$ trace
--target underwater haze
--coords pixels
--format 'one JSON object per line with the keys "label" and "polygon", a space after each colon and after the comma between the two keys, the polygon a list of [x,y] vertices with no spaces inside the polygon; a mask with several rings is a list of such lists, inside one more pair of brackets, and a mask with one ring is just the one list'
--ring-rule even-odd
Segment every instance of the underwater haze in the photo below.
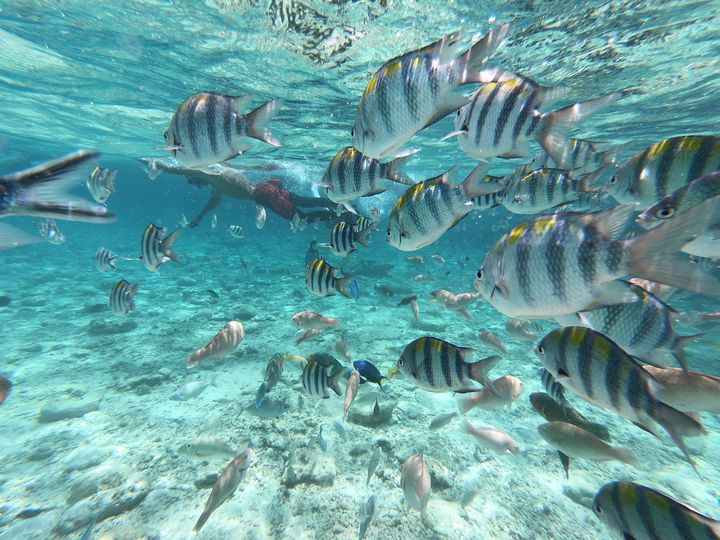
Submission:
{"label": "underwater haze", "polygon": [[[502,2],[253,0],[68,2],[0,0],[0,533],[0,540],[48,538],[115,539],[503,539],[720,538],[720,303],[720,77],[720,21],[711,1]],[[661,225],[647,231],[638,213],[673,202]]]}

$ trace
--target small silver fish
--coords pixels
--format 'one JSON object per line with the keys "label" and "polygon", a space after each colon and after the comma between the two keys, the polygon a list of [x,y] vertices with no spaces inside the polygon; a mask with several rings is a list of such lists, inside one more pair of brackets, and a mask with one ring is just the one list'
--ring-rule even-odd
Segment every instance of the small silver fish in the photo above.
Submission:
{"label": "small silver fish", "polygon": [[181,455],[197,459],[223,459],[237,455],[237,451],[227,443],[213,436],[201,436],[188,441],[179,447],[177,451]]}
{"label": "small silver fish", "polygon": [[382,456],[382,451],[380,447],[376,446],[370,458],[368,465],[367,477],[366,482],[368,486],[370,481],[374,475]]}
{"label": "small silver fish", "polygon": [[187,383],[174,392],[169,399],[176,401],[186,401],[200,395],[211,383],[199,380],[197,381],[192,381]]}
{"label": "small silver fish", "polygon": [[360,505],[359,514],[359,518],[360,524],[359,529],[358,540],[363,540],[373,517],[376,506],[376,499],[375,495],[371,495],[365,503]]}
{"label": "small silver fish", "polygon": [[218,219],[217,214],[213,214],[211,221],[211,227],[213,230],[217,227],[218,221]]}
{"label": "small silver fish", "polygon": [[323,434],[323,426],[320,426],[318,433],[314,439],[317,443],[319,447],[323,452],[327,452],[327,446],[328,448],[327,441]]}
{"label": "small silver fish", "polygon": [[37,226],[40,236],[50,243],[56,245],[63,244],[66,240],[62,232],[57,225],[54,219],[51,218],[47,218]]}
{"label": "small silver fish", "polygon": [[458,412],[447,413],[438,415],[432,418],[429,425],[429,430],[438,430],[444,427],[450,423],[454,418],[458,416]]}
{"label": "small silver fish", "polygon": [[501,341],[493,332],[487,331],[481,331],[478,335],[479,339],[484,343],[494,348],[503,354],[507,354],[507,350]]}
{"label": "small silver fish", "polygon": [[267,216],[265,208],[263,206],[257,205],[256,208],[256,219],[255,224],[257,229],[263,229]]}

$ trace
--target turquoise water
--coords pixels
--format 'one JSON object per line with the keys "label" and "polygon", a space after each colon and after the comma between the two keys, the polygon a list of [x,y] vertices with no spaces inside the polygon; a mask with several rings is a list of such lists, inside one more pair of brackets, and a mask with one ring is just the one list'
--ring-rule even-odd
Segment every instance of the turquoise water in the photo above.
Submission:
{"label": "turquoise water", "polygon": [[[11,301],[0,308],[0,374],[13,380],[13,390],[0,408],[0,539],[78,538],[95,517],[92,538],[358,538],[358,507],[374,494],[378,502],[365,538],[613,538],[589,507],[599,487],[613,480],[631,480],[655,487],[713,517],[720,518],[720,424],[714,414],[702,413],[707,436],[688,440],[701,475],[696,476],[664,433],[657,439],[623,419],[569,395],[574,407],[612,432],[614,444],[632,449],[641,465],[575,459],[567,481],[557,456],[535,431],[542,420],[526,397],[542,390],[533,344],[508,335],[504,316],[483,300],[471,307],[472,321],[430,302],[430,291],[472,292],[476,269],[499,236],[527,218],[499,208],[471,215],[429,247],[407,254],[385,244],[386,217],[404,188],[387,182],[388,191],[357,204],[363,214],[378,206],[383,216],[370,248],[330,262],[358,281],[360,301],[312,296],[305,286],[305,255],[311,241],[328,242],[332,220],[293,233],[287,219],[268,211],[265,227],[257,229],[255,203],[224,197],[196,228],[186,229],[175,246],[183,264],[167,263],[155,274],[136,261],[119,261],[114,272],[99,273],[93,259],[101,245],[123,257],[139,257],[142,233],[150,222],[174,230],[184,214],[190,221],[207,202],[211,191],[165,171],[152,181],[137,157],[167,158],[162,137],[178,104],[197,91],[255,95],[253,107],[276,97],[285,102],[271,126],[285,145],[278,149],[254,140],[250,152],[232,161],[255,184],[278,177],[295,193],[312,198],[328,162],[349,140],[358,100],[373,73],[387,60],[459,29],[478,36],[507,21],[514,25],[492,62],[550,85],[572,86],[564,105],[623,89],[630,95],[586,122],[573,135],[614,145],[628,142],[624,157],[673,135],[720,133],[718,19],[708,2],[587,2],[511,2],[480,6],[473,2],[146,2],[91,5],[86,2],[0,2],[0,170],[5,174],[87,147],[103,152],[101,166],[118,171],[117,190],[107,204],[118,220],[108,225],[57,221],[67,240],[62,246],[43,243],[0,251],[0,293]],[[341,335],[354,359],[370,359],[385,374],[412,340],[427,334],[477,350],[478,359],[496,353],[476,336],[486,328],[498,335],[508,349],[492,375],[514,374],[524,382],[523,394],[509,407],[467,413],[471,424],[492,426],[511,434],[524,450],[518,455],[498,455],[477,445],[456,419],[438,431],[427,428],[433,416],[457,410],[454,393],[426,393],[399,377],[384,385],[388,395],[364,384],[353,407],[367,417],[376,397],[392,416],[374,426],[342,417],[342,396],[319,401],[303,394],[296,362],[288,361],[267,412],[254,411],[255,395],[270,355],[326,352],[351,365],[335,348]],[[216,437],[238,450],[251,445],[255,457],[233,497],[218,508],[200,533],[191,532],[217,476],[233,456],[192,458],[177,449],[200,435]],[[457,164],[464,175],[476,165],[453,143],[439,140],[455,128],[449,117],[416,135],[409,145],[421,149],[405,169],[416,181],[434,176]],[[399,483],[403,461],[420,451],[434,481],[425,512],[408,509]],[[246,336],[233,355],[188,370],[184,360],[231,320],[243,322]],[[341,327],[298,345],[292,315],[304,309],[341,319]],[[719,376],[716,328],[685,349],[692,369]],[[120,277],[140,285],[136,311],[120,320],[107,307],[110,290]],[[716,311],[714,298],[679,292],[670,303],[677,311]],[[200,395],[182,402],[168,399],[184,383],[213,381]],[[14,217],[2,221],[34,235],[38,218]],[[496,160],[490,173],[504,175],[528,160]],[[67,418],[50,421],[40,411],[80,406]],[[366,486],[368,465],[376,445],[383,449],[377,471]],[[418,294],[420,324],[401,298]],[[244,238],[230,237],[225,225],[242,225]],[[328,445],[324,452],[315,440],[321,425]],[[557,325],[543,319],[540,338]],[[87,199],[82,178],[75,193]],[[471,502],[462,505],[465,494],[477,491]],[[422,255],[421,265],[406,259]]]}

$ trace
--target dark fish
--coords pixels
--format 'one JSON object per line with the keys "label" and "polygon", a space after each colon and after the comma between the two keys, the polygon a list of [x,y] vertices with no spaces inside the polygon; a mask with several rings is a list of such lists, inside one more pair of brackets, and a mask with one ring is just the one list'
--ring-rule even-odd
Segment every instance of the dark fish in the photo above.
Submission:
{"label": "dark fish", "polygon": [[5,402],[11,391],[13,386],[11,380],[5,377],[0,376],[0,406]]}
{"label": "dark fish", "polygon": [[337,256],[344,257],[356,251],[357,249],[356,244],[362,245],[369,248],[366,237],[371,231],[369,228],[360,233],[356,232],[353,225],[345,222],[339,222],[333,228],[331,232],[329,245],[332,252]]}
{"label": "dark fish", "polygon": [[611,442],[611,436],[606,426],[596,423],[591,422],[569,404],[560,404],[548,394],[544,393],[532,393],[529,397],[533,409],[549,422],[560,421],[572,424],[587,431],[608,442]]}
{"label": "dark fish", "polygon": [[369,361],[365,360],[357,360],[352,363],[354,367],[360,374],[360,383],[363,384],[368,381],[379,385],[382,390],[382,380],[389,380],[380,373],[376,366]]}
{"label": "dark fish", "polygon": [[259,388],[256,395],[255,404],[256,408],[259,408],[265,398],[265,395],[272,390],[279,380],[284,368],[284,355],[276,352],[268,361],[265,371],[264,379]]}
{"label": "dark fish", "polygon": [[214,300],[220,299],[219,298],[219,294],[215,291],[212,289],[208,289],[207,291],[210,297]]}
{"label": "dark fish", "polygon": [[413,294],[405,297],[402,299],[400,301],[397,305],[399,306],[411,304],[413,302],[417,301],[418,297],[418,295],[417,294]]}
{"label": "dark fish", "polygon": [[307,289],[313,294],[321,297],[333,295],[337,292],[339,292],[348,299],[353,298],[357,301],[359,297],[359,293],[357,285],[352,276],[347,275],[341,278],[335,276],[337,269],[333,267],[323,260],[318,258],[311,261],[307,267],[305,276]]}
{"label": "dark fish", "polygon": [[180,258],[172,249],[174,244],[177,240],[184,229],[178,229],[166,237],[168,229],[163,227],[158,227],[154,224],[150,224],[145,231],[142,237],[141,246],[141,258],[146,268],[152,272],[157,271],[166,261],[173,260],[179,264]]}

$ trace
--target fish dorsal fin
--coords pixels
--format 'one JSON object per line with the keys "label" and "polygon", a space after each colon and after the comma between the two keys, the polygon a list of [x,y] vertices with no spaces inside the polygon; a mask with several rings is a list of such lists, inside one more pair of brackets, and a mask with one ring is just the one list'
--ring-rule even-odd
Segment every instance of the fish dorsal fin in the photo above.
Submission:
{"label": "fish dorsal fin", "polygon": [[250,102],[254,96],[251,94],[245,94],[247,95],[229,96],[225,96],[233,102],[237,114],[242,114],[243,110],[247,109]]}
{"label": "fish dorsal fin", "polygon": [[591,224],[602,234],[612,240],[619,240],[628,225],[630,216],[636,211],[637,204],[624,204],[610,209],[592,213],[585,216],[586,223]]}
{"label": "fish dorsal fin", "polygon": [[465,34],[461,31],[457,31],[447,35],[440,39],[432,43],[420,48],[415,52],[419,53],[426,54],[438,57],[442,65],[450,62],[460,55],[461,47],[461,43]]}

